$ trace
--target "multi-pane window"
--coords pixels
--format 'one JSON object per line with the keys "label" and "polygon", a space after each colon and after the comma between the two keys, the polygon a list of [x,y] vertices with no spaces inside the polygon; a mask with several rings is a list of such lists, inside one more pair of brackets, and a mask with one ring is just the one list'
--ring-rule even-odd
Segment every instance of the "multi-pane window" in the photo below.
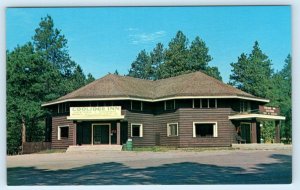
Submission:
{"label": "multi-pane window", "polygon": [[65,139],[67,139],[69,136],[69,126],[58,126],[58,140]]}
{"label": "multi-pane window", "polygon": [[193,137],[217,137],[218,135],[217,127],[217,123],[215,122],[194,122],[193,125]]}
{"label": "multi-pane window", "polygon": [[241,100],[240,103],[240,112],[249,112],[251,110],[250,103],[251,102],[247,101]]}
{"label": "multi-pane window", "polygon": [[217,108],[217,99],[194,99],[193,102],[193,108]]}
{"label": "multi-pane window", "polygon": [[167,126],[167,136],[178,136],[178,123],[168,123]]}
{"label": "multi-pane window", "polygon": [[134,137],[143,137],[143,125],[141,124],[131,124],[131,136]]}

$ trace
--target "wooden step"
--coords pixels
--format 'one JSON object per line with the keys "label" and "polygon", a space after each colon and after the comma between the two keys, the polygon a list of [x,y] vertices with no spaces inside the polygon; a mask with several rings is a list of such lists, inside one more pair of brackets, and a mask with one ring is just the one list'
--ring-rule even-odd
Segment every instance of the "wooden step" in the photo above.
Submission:
{"label": "wooden step", "polygon": [[66,152],[82,152],[99,151],[121,151],[122,149],[122,145],[83,145],[79,146],[69,146]]}

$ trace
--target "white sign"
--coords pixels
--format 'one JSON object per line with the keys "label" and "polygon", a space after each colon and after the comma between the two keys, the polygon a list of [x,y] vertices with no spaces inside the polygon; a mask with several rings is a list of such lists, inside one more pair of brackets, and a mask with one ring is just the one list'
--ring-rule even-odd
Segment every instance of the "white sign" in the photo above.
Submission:
{"label": "white sign", "polygon": [[121,115],[121,106],[105,106],[103,107],[70,107],[70,117],[69,115],[68,119],[108,119],[110,118],[113,119],[119,118],[121,118],[125,117]]}

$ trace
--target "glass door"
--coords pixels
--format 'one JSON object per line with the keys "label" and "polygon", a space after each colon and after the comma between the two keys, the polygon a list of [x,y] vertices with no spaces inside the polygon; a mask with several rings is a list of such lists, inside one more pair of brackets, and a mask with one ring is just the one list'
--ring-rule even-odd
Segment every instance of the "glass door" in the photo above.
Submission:
{"label": "glass door", "polygon": [[110,132],[109,134],[110,128],[110,124],[94,124],[93,127],[93,144],[110,144]]}

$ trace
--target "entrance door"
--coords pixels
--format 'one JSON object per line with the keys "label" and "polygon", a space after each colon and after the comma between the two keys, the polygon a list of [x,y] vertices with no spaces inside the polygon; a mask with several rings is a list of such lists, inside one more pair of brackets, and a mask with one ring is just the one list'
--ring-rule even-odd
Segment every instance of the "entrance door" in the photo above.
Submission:
{"label": "entrance door", "polygon": [[251,123],[241,123],[241,135],[242,139],[245,139],[246,141],[246,143],[251,143]]}
{"label": "entrance door", "polygon": [[110,124],[93,124],[93,144],[110,144]]}
{"label": "entrance door", "polygon": [[85,122],[79,122],[81,123],[77,123],[76,132],[76,143],[77,145],[92,144],[92,142],[91,129],[92,129],[90,124]]}

